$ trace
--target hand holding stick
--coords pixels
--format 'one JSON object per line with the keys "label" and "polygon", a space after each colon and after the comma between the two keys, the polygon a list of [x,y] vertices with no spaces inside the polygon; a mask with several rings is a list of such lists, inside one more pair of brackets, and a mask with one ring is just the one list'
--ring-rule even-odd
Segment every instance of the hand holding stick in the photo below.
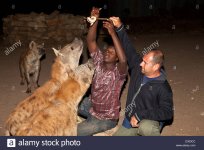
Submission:
{"label": "hand holding stick", "polygon": [[87,20],[90,24],[91,27],[95,22],[97,20],[108,21],[110,19],[108,18],[98,18],[94,16],[90,16],[92,17],[87,17]]}

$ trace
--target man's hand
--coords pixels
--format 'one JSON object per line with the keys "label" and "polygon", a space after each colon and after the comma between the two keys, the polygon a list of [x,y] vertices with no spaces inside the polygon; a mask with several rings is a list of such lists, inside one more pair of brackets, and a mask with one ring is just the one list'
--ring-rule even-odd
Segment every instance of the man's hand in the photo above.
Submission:
{"label": "man's hand", "polygon": [[108,31],[110,35],[113,33],[115,33],[113,22],[111,20],[109,21],[103,21],[103,27],[105,27]]}
{"label": "man's hand", "polygon": [[139,127],[138,121],[135,116],[132,116],[130,122],[130,123],[132,126],[133,127]]}
{"label": "man's hand", "polygon": [[113,23],[113,25],[117,28],[119,28],[122,24],[122,23],[119,17],[113,17],[115,16],[109,18]]}
{"label": "man's hand", "polygon": [[93,7],[92,6],[91,16],[93,16],[97,18],[99,17],[101,8]]}

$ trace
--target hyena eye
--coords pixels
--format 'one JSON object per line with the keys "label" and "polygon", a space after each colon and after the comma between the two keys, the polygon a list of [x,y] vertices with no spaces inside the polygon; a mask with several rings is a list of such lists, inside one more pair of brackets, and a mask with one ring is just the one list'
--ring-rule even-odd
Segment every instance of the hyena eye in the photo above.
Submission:
{"label": "hyena eye", "polygon": [[71,46],[71,50],[74,50],[73,46],[72,48]]}

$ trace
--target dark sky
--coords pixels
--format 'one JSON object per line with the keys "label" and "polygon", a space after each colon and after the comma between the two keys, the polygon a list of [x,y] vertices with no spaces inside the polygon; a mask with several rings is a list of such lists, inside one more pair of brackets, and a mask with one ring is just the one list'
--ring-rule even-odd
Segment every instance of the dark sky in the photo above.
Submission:
{"label": "dark sky", "polygon": [[39,13],[43,12],[49,14],[56,10],[60,11],[62,13],[71,13],[77,15],[88,16],[92,7],[93,6],[102,7],[103,9],[101,17],[109,17],[114,15],[122,18],[123,19],[134,17],[141,17],[148,16],[153,17],[157,16],[166,18],[166,15],[170,16],[173,18],[179,17],[183,17],[189,19],[200,18],[204,20],[204,0],[0,0],[0,16],[1,20],[0,23],[0,27],[2,27],[2,18],[12,14],[21,13],[27,13],[34,12]]}
{"label": "dark sky", "polygon": [[[0,0],[0,27],[2,30],[2,23],[3,25],[2,18],[3,18],[13,14],[13,15],[17,13],[22,13],[27,14],[33,12],[39,13],[43,12],[44,13],[49,14],[56,10],[57,10],[61,13],[70,13],[75,15],[79,15],[88,16],[92,7],[93,6],[100,7],[104,7],[104,5],[109,1],[107,0]],[[106,13],[106,10],[108,9],[104,9],[102,13]]]}
{"label": "dark sky", "polygon": [[33,11],[38,13],[43,12],[49,14],[55,10],[59,10],[61,12],[77,14],[82,15],[88,15],[92,6],[95,6],[105,8],[104,6],[107,5],[107,9],[104,9],[103,12],[110,15],[122,15],[129,12],[133,17],[152,15],[152,11],[154,15],[163,14],[167,12],[172,15],[178,15],[183,14],[188,16],[195,12],[199,15],[204,15],[204,0],[0,0],[0,17],[5,16],[10,14],[21,13],[29,13]]}
{"label": "dark sky", "polygon": [[[97,5],[99,6],[97,7],[103,7],[104,3],[106,0],[65,0],[6,0],[1,0],[1,17],[2,15],[4,16],[9,14],[20,13],[29,13],[32,11],[40,13],[40,12],[44,12],[49,14],[55,10],[59,10],[61,12],[65,12],[69,13],[80,14],[89,13],[92,6]],[[5,4],[3,4],[3,1],[4,1]]]}

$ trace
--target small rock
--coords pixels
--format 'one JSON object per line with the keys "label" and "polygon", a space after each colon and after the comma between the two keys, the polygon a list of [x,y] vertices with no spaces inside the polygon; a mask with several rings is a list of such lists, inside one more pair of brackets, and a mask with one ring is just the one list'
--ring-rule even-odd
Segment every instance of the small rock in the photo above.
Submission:
{"label": "small rock", "polygon": [[176,85],[177,84],[182,84],[182,82],[180,81],[172,83]]}
{"label": "small rock", "polygon": [[197,50],[199,50],[199,45],[197,44],[195,48]]}
{"label": "small rock", "polygon": [[11,89],[13,92],[15,90],[15,86],[12,86]]}
{"label": "small rock", "polygon": [[204,112],[201,112],[200,115],[203,116],[204,116]]}
{"label": "small rock", "polygon": [[191,97],[191,100],[194,100],[194,97]]}
{"label": "small rock", "polygon": [[194,93],[198,91],[199,91],[199,86],[197,84],[196,86],[192,91],[192,93]]}
{"label": "small rock", "polygon": [[176,70],[177,67],[175,66],[173,66],[173,70]]}
{"label": "small rock", "polygon": [[197,132],[200,131],[199,127],[196,127],[196,130]]}

